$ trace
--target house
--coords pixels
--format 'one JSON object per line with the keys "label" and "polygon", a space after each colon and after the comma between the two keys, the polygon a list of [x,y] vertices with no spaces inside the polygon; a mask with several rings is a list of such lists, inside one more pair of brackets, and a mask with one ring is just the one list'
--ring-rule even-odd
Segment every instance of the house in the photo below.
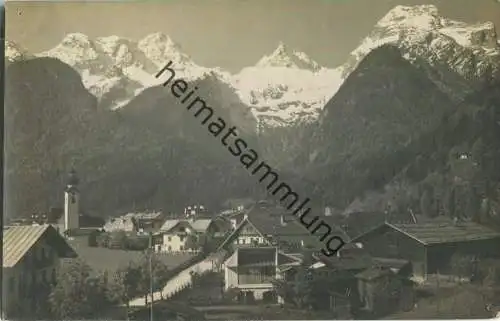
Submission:
{"label": "house", "polygon": [[104,231],[109,232],[113,232],[122,231],[126,232],[135,233],[139,230],[133,213],[128,213],[128,214],[115,218],[111,218],[105,223],[103,227]]}
{"label": "house", "polygon": [[[407,307],[412,298],[413,288],[409,278],[412,273],[411,263],[404,260],[372,257],[354,244],[349,244],[338,252],[337,256],[329,257],[313,255],[316,261],[307,266],[308,279],[314,287],[314,300],[312,307],[319,310],[329,309],[334,312],[338,308],[332,305],[332,300],[339,302],[349,300],[349,308],[354,312],[364,308],[365,312],[372,313],[373,304],[369,304],[374,297],[379,298],[378,304],[394,307]],[[388,273],[387,277],[391,280],[394,291],[404,294],[405,303],[399,301],[390,296],[386,296],[388,288],[376,285],[384,279],[373,277],[373,271],[381,270]],[[283,279],[297,281],[297,273],[303,266],[297,265],[288,268]],[[345,311],[339,311],[347,307],[343,305],[338,312],[344,314]]]}
{"label": "house", "polygon": [[[198,249],[193,249],[193,245],[197,247],[202,246],[199,243],[202,237],[209,237],[221,232],[221,227],[212,219],[168,219],[154,236],[155,250],[159,252],[175,252],[194,251]],[[197,244],[191,244],[194,240]]]}
{"label": "house", "polygon": [[280,251],[276,247],[271,246],[269,247],[255,247],[237,248],[232,254],[224,263],[225,283],[225,290],[235,289],[238,290],[238,301],[248,303],[255,301],[276,302],[280,299],[276,294],[272,281],[282,277],[281,270],[286,270],[288,266],[292,266],[301,262],[297,259]]}
{"label": "house", "polygon": [[134,213],[133,216],[135,220],[138,231],[144,233],[154,232],[160,229],[163,224],[164,224],[165,220],[163,213],[159,212],[152,212],[150,213]]}
{"label": "house", "polygon": [[236,229],[236,228],[243,220],[246,216],[247,210],[246,210],[241,206],[235,209],[227,210],[226,210],[222,212],[217,216],[226,220],[230,223],[232,230]]}
{"label": "house", "polygon": [[111,218],[104,224],[103,229],[107,232],[111,232],[122,231],[132,233],[146,233],[153,232],[159,230],[165,221],[164,215],[160,212],[148,212],[144,213],[128,213],[119,217]]}
{"label": "house", "polygon": [[202,205],[192,205],[194,206],[189,206],[185,208],[184,209],[184,218],[189,219],[191,219],[212,218],[212,214],[207,208]]}
{"label": "house", "polygon": [[324,246],[319,242],[319,238],[313,235],[293,217],[284,208],[277,206],[272,206],[260,204],[256,204],[245,215],[242,221],[220,246],[219,249],[233,250],[237,247],[245,247],[252,246],[254,247],[278,244],[282,250],[288,253],[299,252],[305,249],[318,249]]}
{"label": "house", "polygon": [[488,227],[470,222],[459,222],[448,221],[439,223],[433,222],[409,224],[394,224],[386,223],[374,228],[370,231],[355,238],[352,242],[359,242],[372,256],[405,259],[412,262],[414,276],[426,279],[427,275],[436,273],[445,274],[451,273],[451,261],[454,254],[478,257],[498,257],[500,245],[500,233]]}
{"label": "house", "polygon": [[51,284],[55,283],[60,261],[63,258],[74,258],[78,255],[52,225],[33,225],[31,226],[12,226],[3,228],[3,257],[2,270],[4,311],[9,319],[37,312],[37,304],[44,304]]}

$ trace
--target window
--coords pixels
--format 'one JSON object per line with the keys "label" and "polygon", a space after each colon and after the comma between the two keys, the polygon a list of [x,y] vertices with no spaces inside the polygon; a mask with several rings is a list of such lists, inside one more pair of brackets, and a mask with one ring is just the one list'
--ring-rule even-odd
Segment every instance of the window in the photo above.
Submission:
{"label": "window", "polygon": [[241,244],[245,244],[245,239],[242,239],[241,242]]}
{"label": "window", "polygon": [[179,248],[181,252],[182,251],[184,250],[184,246],[180,246]]}
{"label": "window", "polygon": [[75,195],[72,194],[71,197],[70,202],[71,200],[71,204],[75,204],[76,203],[76,199]]}
{"label": "window", "polygon": [[168,239],[169,243],[172,239],[171,236],[169,236]]}
{"label": "window", "polygon": [[185,237],[186,236],[182,235],[180,236],[179,237],[180,241],[183,242],[185,238]]}

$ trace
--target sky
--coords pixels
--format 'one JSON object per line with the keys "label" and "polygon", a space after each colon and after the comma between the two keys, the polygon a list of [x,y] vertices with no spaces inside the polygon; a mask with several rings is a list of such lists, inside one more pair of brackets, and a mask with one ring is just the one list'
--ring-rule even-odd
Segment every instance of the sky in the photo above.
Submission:
{"label": "sky", "polygon": [[171,0],[155,1],[151,0],[138,2],[50,2],[8,1],[6,5],[6,38],[19,44],[31,52],[38,52],[49,49],[59,43],[66,33],[80,32],[92,37],[115,35],[137,40],[153,32],[162,32],[170,36],[199,65],[210,67],[218,66],[233,71],[255,64],[263,55],[271,53],[281,40],[290,48],[305,52],[324,67],[335,67],[343,63],[348,55],[371,30],[374,24],[392,8],[400,4],[435,4],[443,16],[457,20],[469,22],[492,21],[500,29],[500,3],[496,0]]}

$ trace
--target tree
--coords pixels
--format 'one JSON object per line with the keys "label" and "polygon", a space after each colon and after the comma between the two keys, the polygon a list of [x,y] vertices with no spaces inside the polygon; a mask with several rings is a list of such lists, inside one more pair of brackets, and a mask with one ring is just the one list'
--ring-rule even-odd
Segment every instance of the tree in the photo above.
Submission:
{"label": "tree", "polygon": [[187,249],[193,250],[194,251],[199,249],[200,247],[198,236],[191,234],[189,235],[188,235],[186,240],[185,247]]}
{"label": "tree", "polygon": [[149,239],[144,237],[141,237],[136,236],[132,237],[128,237],[127,240],[127,249],[132,250],[139,251],[143,251],[147,249],[149,245]]}
{"label": "tree", "polygon": [[285,303],[292,302],[294,301],[295,296],[295,292],[293,287],[290,282],[280,279],[276,279],[272,281],[272,282],[275,292],[276,290],[277,295],[283,299]]}
{"label": "tree", "polygon": [[296,271],[293,277],[293,280],[284,280],[280,279],[272,281],[276,291],[286,302],[290,302],[300,309],[309,308],[313,302],[312,298],[313,282],[311,271],[309,269],[308,261],[304,260],[301,265],[297,266]]}
{"label": "tree", "polygon": [[88,246],[91,247],[97,247],[98,245],[98,240],[97,240],[99,233],[99,231],[95,230],[88,235]]}
{"label": "tree", "polygon": [[481,221],[482,217],[480,215],[480,211],[481,201],[478,196],[473,189],[468,193],[468,195],[466,203],[465,215],[468,217],[472,217],[476,222],[481,223]]}
{"label": "tree", "polygon": [[482,164],[483,166],[483,160],[486,149],[486,147],[481,137],[474,142],[474,143],[471,149],[471,152],[473,160],[481,166]]}
{"label": "tree", "polygon": [[138,286],[138,291],[144,295],[146,301],[150,290],[151,283],[153,283],[153,291],[162,290],[169,276],[169,271],[167,266],[163,262],[153,255],[153,253],[150,248],[142,257],[138,265],[138,269],[140,274],[140,280]]}
{"label": "tree", "polygon": [[129,301],[139,293],[139,284],[141,281],[141,272],[138,266],[131,262],[125,267],[121,267],[113,274],[108,286],[108,298],[112,303],[117,304],[126,304],[127,316],[129,309]]}
{"label": "tree", "polygon": [[432,202],[431,193],[426,189],[423,193],[420,200],[420,207],[422,214],[426,216],[427,217],[432,217],[435,215]]}
{"label": "tree", "polygon": [[116,249],[126,249],[127,247],[128,238],[126,232],[121,230],[111,233],[109,242],[108,246],[111,248]]}
{"label": "tree", "polygon": [[59,271],[57,279],[58,281],[56,285],[52,290],[49,296],[49,301],[51,312],[56,318],[65,319],[91,319],[96,317],[105,309],[110,306],[106,294],[106,278],[104,274],[96,277],[91,276],[91,268],[87,264],[80,260],[74,260],[63,266]]}
{"label": "tree", "polygon": [[109,245],[110,236],[109,233],[105,232],[104,233],[100,233],[96,238],[97,244],[100,248],[101,247],[107,248]]}
{"label": "tree", "polygon": [[483,292],[489,301],[495,302],[500,299],[500,267],[497,261],[496,263],[491,263],[487,265],[484,269],[486,273],[485,277],[483,280]]}
{"label": "tree", "polygon": [[448,217],[453,218],[455,217],[455,189],[452,187],[446,192],[443,207],[444,207],[445,213]]}
{"label": "tree", "polygon": [[480,202],[479,208],[478,213],[479,211],[479,217],[480,223],[484,223],[483,224],[488,222],[491,220],[490,211],[490,205],[491,201],[487,198],[483,198]]}
{"label": "tree", "polygon": [[414,163],[413,164],[411,172],[413,175],[413,177],[417,179],[421,177],[425,172],[425,164],[422,155],[418,155],[415,159]]}

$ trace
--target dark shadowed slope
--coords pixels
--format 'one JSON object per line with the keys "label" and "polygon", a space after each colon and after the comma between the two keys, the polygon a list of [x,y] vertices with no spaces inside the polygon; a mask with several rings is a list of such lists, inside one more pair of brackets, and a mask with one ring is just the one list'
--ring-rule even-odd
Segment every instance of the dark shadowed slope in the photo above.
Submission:
{"label": "dark shadowed slope", "polygon": [[[62,193],[65,176],[70,167],[74,166],[81,175],[82,209],[91,215],[108,216],[117,212],[144,209],[164,209],[168,211],[182,207],[189,203],[203,203],[208,206],[221,204],[226,198],[250,195],[259,188],[242,166],[231,157],[226,147],[222,146],[219,139],[214,138],[189,111],[181,108],[167,89],[161,87],[148,89],[117,112],[99,108],[96,99],[86,91],[77,72],[55,59],[41,58],[11,63],[7,72],[9,79],[6,92],[6,146],[7,206],[12,216],[24,216],[62,206]],[[229,98],[219,105],[217,100],[226,97],[223,86],[217,90],[202,81],[199,85],[200,93],[230,123],[243,126],[251,124],[235,102]]]}
{"label": "dark shadowed slope", "polygon": [[406,148],[411,141],[439,126],[443,118],[455,108],[450,98],[437,87],[429,78],[423,68],[411,64],[403,58],[397,48],[390,46],[382,46],[369,54],[349,77],[337,93],[326,105],[313,140],[317,147],[312,153],[314,159],[311,165],[311,176],[334,194],[337,201],[344,204],[364,191],[382,186],[398,173],[413,156],[407,153]]}

